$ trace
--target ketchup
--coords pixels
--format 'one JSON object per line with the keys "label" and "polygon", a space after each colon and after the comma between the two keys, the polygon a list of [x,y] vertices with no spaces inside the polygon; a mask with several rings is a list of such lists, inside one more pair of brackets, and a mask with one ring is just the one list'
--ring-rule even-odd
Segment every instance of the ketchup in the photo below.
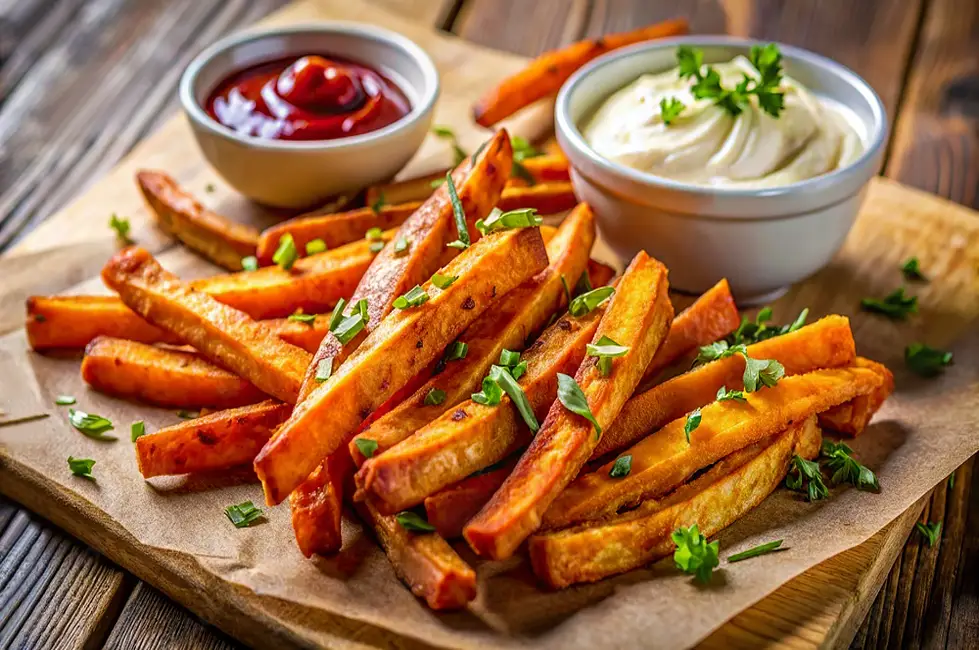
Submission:
{"label": "ketchup", "polygon": [[293,57],[266,62],[233,74],[218,85],[206,102],[206,111],[215,120],[239,133],[266,139],[291,140],[328,140],[358,135],[378,130],[397,121],[410,112],[410,104],[404,93],[389,79],[377,71],[357,63],[326,55],[308,55],[297,59]]}

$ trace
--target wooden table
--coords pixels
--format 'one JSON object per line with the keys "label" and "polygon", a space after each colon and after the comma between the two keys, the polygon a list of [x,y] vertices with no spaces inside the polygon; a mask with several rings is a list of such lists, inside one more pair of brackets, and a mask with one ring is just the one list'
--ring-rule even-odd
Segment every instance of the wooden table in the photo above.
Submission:
{"label": "wooden table", "polygon": [[[679,14],[689,16],[695,33],[726,32],[795,44],[832,56],[867,78],[880,93],[894,125],[883,171],[887,176],[979,209],[979,2],[967,0],[373,0],[392,9],[481,44],[528,55],[589,35],[628,28]],[[11,246],[108,169],[139,140],[176,109],[177,68],[208,43],[280,6],[282,0],[0,0],[0,251]],[[0,647],[235,648],[237,644],[38,517],[0,497]],[[937,485],[924,514],[929,521],[945,521],[941,542],[931,549],[913,534],[854,640],[853,647],[974,647],[979,637],[979,476],[974,457],[956,472],[954,484]]]}

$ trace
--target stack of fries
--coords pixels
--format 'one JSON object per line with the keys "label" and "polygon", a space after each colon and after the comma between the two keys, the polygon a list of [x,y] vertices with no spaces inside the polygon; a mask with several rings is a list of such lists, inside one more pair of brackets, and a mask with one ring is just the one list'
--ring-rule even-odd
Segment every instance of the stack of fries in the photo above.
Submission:
{"label": "stack of fries", "polygon": [[[161,172],[141,172],[136,179],[162,229],[231,273],[192,282],[179,281],[142,248],[127,247],[106,263],[102,279],[119,297],[33,297],[28,302],[27,332],[34,350],[87,347],[81,373],[92,388],[121,398],[183,409],[218,409],[136,439],[139,470],[145,477],[222,470],[252,463],[270,506],[289,499],[297,543],[306,556],[340,551],[343,508],[350,504],[373,531],[402,580],[433,609],[464,608],[476,595],[476,574],[446,540],[462,537],[479,556],[503,560],[526,548],[535,573],[551,588],[592,581],[642,566],[673,552],[672,531],[694,524],[711,536],[761,502],[784,478],[794,457],[812,459],[820,452],[821,426],[857,436],[892,389],[891,374],[880,364],[858,357],[847,318],[831,315],[806,326],[799,322],[741,347],[723,340],[744,327],[725,279],[675,316],[668,289],[668,269],[640,252],[620,276],[589,257],[596,237],[592,208],[575,202],[560,151],[523,161],[535,184],[510,178],[514,151],[505,129],[447,174],[369,188],[362,207],[339,213],[311,212],[258,234],[206,209]],[[542,227],[536,215],[570,210],[558,228]],[[704,345],[713,359],[677,374]],[[748,376],[763,361],[770,374]]]}

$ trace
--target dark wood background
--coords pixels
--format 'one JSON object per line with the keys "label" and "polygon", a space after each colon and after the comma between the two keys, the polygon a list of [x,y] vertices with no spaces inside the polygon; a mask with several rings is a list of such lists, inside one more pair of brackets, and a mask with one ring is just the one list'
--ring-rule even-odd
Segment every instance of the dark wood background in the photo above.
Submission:
{"label": "dark wood background", "polygon": [[[378,3],[484,45],[529,55],[578,39],[679,15],[689,16],[694,33],[730,32],[799,45],[836,58],[868,79],[882,96],[893,125],[883,174],[974,208],[979,208],[979,0],[373,0]],[[227,32],[250,23],[283,4],[283,0],[0,0],[0,252],[14,243],[114,165],[138,141],[176,111],[176,84],[181,67],[200,49]],[[46,522],[0,496],[0,648],[231,648],[237,644]],[[979,648],[979,475],[974,458],[956,472],[954,483],[937,486],[923,517],[944,522],[941,541],[932,549],[913,533],[853,643],[853,648]]]}

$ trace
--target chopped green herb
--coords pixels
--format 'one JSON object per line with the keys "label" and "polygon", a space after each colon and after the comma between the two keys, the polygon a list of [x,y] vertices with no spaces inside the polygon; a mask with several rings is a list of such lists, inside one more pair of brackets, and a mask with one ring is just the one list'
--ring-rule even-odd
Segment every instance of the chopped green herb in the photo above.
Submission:
{"label": "chopped green herb", "polygon": [[607,377],[611,374],[612,366],[612,359],[623,356],[631,349],[627,346],[621,346],[613,340],[606,336],[602,336],[596,344],[587,344],[586,349],[586,355],[590,357],[596,357],[598,360],[596,365],[600,373],[603,377]]}
{"label": "chopped green herb", "polygon": [[625,455],[617,458],[609,472],[609,476],[612,478],[622,478],[628,476],[631,471],[632,457],[631,455]]}
{"label": "chopped green herb", "polygon": [[263,517],[263,511],[255,506],[251,500],[236,505],[232,505],[225,508],[225,513],[228,518],[236,528],[242,528],[249,527],[259,519]]}
{"label": "chopped green herb", "polygon": [[379,194],[376,200],[371,204],[371,209],[375,214],[379,214],[382,208],[387,204],[383,190]]}
{"label": "chopped green herb", "polygon": [[445,178],[438,178],[430,181],[430,187],[433,189],[437,189],[445,184]]}
{"label": "chopped green herb", "polygon": [[332,368],[334,360],[334,356],[330,356],[323,359],[318,362],[317,368],[315,376],[316,381],[321,383],[324,382],[330,378],[332,374]]}
{"label": "chopped green herb", "polygon": [[420,285],[417,285],[409,291],[395,299],[393,306],[400,310],[417,307],[423,304],[429,300],[430,296]]}
{"label": "chopped green herb", "polygon": [[446,392],[436,388],[431,388],[424,398],[424,405],[428,406],[435,405],[440,405],[446,400]]}
{"label": "chopped green herb", "polygon": [[845,444],[824,440],[821,451],[823,457],[827,459],[826,465],[832,474],[831,480],[834,485],[838,485],[842,483],[849,483],[862,490],[879,491],[880,487],[878,480],[874,472],[854,459],[852,455],[852,449]]}
{"label": "chopped green herb", "polygon": [[458,239],[448,244],[449,247],[464,249],[468,248],[471,242],[467,225],[465,212],[450,172],[446,173],[446,183],[448,192],[453,210],[453,214],[458,233]]}
{"label": "chopped green herb", "polygon": [[307,255],[312,255],[328,251],[328,247],[323,239],[318,238],[306,243],[305,248]]}
{"label": "chopped green herb", "polygon": [[136,442],[136,440],[146,434],[144,421],[136,421],[131,424],[131,442]]}
{"label": "chopped green herb", "polygon": [[295,322],[299,322],[307,324],[312,324],[316,318],[315,314],[294,313],[289,315],[287,320]]}
{"label": "chopped green herb", "polygon": [[754,392],[759,389],[760,385],[771,387],[775,386],[780,379],[784,376],[785,371],[783,366],[778,361],[771,359],[754,359],[744,355],[746,365],[743,377],[744,388],[746,392]]}
{"label": "chopped green herb", "polygon": [[402,255],[408,251],[409,247],[409,242],[406,237],[401,236],[395,241],[394,250],[395,255]]}
{"label": "chopped green herb", "polygon": [[334,332],[344,317],[343,312],[347,302],[344,298],[340,298],[332,311],[328,326],[329,331]]}
{"label": "chopped green herb", "polygon": [[464,359],[468,353],[468,344],[461,341],[455,341],[446,348],[443,359],[447,362],[455,361]]}
{"label": "chopped green herb", "polygon": [[254,256],[246,256],[241,259],[241,265],[243,270],[248,271],[254,271],[258,270],[259,266],[257,258]]}
{"label": "chopped green herb", "polygon": [[955,479],[956,473],[954,469],[950,474],[947,481],[948,489],[950,490],[954,489],[955,483]]}
{"label": "chopped green herb", "polygon": [[952,364],[953,353],[933,348],[921,343],[915,342],[907,346],[905,350],[905,360],[907,367],[917,374],[924,377],[935,377],[942,373],[946,367]]}
{"label": "chopped green herb", "polygon": [[70,470],[73,475],[95,480],[92,474],[92,469],[96,461],[91,459],[77,459],[69,455],[67,462]]}
{"label": "chopped green herb", "polygon": [[732,347],[741,344],[749,344],[758,342],[796,331],[805,325],[808,315],[808,308],[803,309],[794,321],[790,324],[780,326],[770,326],[766,323],[772,319],[772,311],[768,306],[760,310],[754,321],[743,318],[738,328],[726,340]]}
{"label": "chopped green herb", "polygon": [[205,192],[210,193],[212,193],[216,191],[216,187],[213,183],[209,183],[205,185]]}
{"label": "chopped green herb", "polygon": [[521,208],[504,212],[494,207],[485,220],[478,220],[474,226],[484,235],[501,230],[532,227],[540,226],[543,222],[542,217],[538,216],[536,208]]}
{"label": "chopped green herb", "polygon": [[428,533],[436,531],[435,527],[428,522],[423,516],[413,511],[404,511],[396,514],[396,521],[407,531],[419,533]]}
{"label": "chopped green herb", "polygon": [[366,320],[361,313],[357,313],[345,318],[341,321],[333,332],[334,336],[338,339],[341,344],[345,345],[362,331],[366,325]]}
{"label": "chopped green herb", "polygon": [[[532,432],[537,433],[540,427],[532,408],[523,390],[507,369],[493,364],[491,368],[489,377],[508,395],[516,407],[522,418]],[[559,374],[559,396],[561,394]]]}
{"label": "chopped green herb", "polygon": [[200,417],[200,413],[196,411],[184,410],[180,410],[177,412],[177,416],[183,419],[194,419]]}
{"label": "chopped green herb", "polygon": [[733,115],[738,115],[747,106],[751,96],[756,96],[760,108],[773,117],[778,118],[784,106],[784,93],[779,87],[782,81],[781,54],[776,43],[763,46],[753,46],[750,55],[750,61],[760,74],[758,78],[747,75],[732,89],[722,87],[720,74],[712,66],[703,66],[703,54],[701,50],[687,46],[680,46],[677,51],[677,58],[681,79],[692,78],[695,82],[691,88],[693,96],[698,99],[710,99]]}
{"label": "chopped green herb", "polygon": [[931,523],[925,523],[919,522],[915,524],[915,528],[926,540],[929,547],[933,547],[935,543],[939,540],[942,526],[942,521]]}
{"label": "chopped green herb", "polygon": [[662,120],[665,125],[670,126],[674,120],[678,118],[680,114],[685,108],[684,103],[675,97],[661,99],[659,104]]}
{"label": "chopped green herb", "polygon": [[732,563],[752,558],[772,552],[780,548],[784,540],[775,540],[770,542],[764,543],[741,552],[732,555],[727,558],[728,563]]}
{"label": "chopped green herb", "polygon": [[918,313],[917,297],[913,296],[906,296],[904,288],[900,287],[882,299],[870,298],[866,298],[862,299],[861,304],[862,308],[867,311],[881,314],[893,319],[905,319],[909,314]]}
{"label": "chopped green herb", "polygon": [[376,254],[380,252],[384,249],[385,243],[379,240],[380,241],[373,241],[369,243],[369,252]]}
{"label": "chopped green herb", "polygon": [[671,538],[677,547],[673,556],[676,567],[685,573],[695,575],[696,579],[702,583],[710,582],[713,570],[719,565],[719,541],[707,543],[707,538],[699,532],[699,527],[695,524],[688,528],[680,527],[672,533]]}
{"label": "chopped green herb", "polygon": [[381,240],[383,236],[383,230],[379,227],[372,227],[366,231],[365,235],[365,239],[370,241],[374,241]]}
{"label": "chopped green herb", "polygon": [[745,392],[741,390],[728,390],[725,386],[721,386],[716,393],[716,401],[720,402],[723,401],[732,401],[747,402]]}
{"label": "chopped green herb", "polygon": [[721,340],[705,346],[701,346],[698,350],[698,354],[694,361],[694,366],[721,359],[738,354],[747,356],[747,350],[744,344],[730,346],[726,340]]}
{"label": "chopped green herb", "polygon": [[697,408],[687,414],[684,425],[684,432],[688,446],[691,442],[691,433],[699,427],[701,423],[702,417],[700,408]]}
{"label": "chopped green herb", "polygon": [[459,276],[447,276],[436,272],[431,279],[431,283],[438,288],[443,290],[446,289],[459,279]]}
{"label": "chopped green herb", "polygon": [[913,256],[907,259],[901,266],[901,270],[905,278],[910,281],[927,281],[928,278],[923,274],[920,268],[920,264],[918,258]]}
{"label": "chopped green herb", "polygon": [[537,157],[543,155],[543,152],[537,149],[524,137],[515,135],[511,135],[510,140],[511,146],[513,153],[513,159],[521,162],[529,158]]}
{"label": "chopped green herb", "polygon": [[794,491],[807,492],[809,502],[820,500],[829,496],[828,490],[823,480],[819,464],[816,462],[807,460],[796,454],[792,459],[789,471],[786,478],[786,487]]}
{"label": "chopped green herb", "polygon": [[583,417],[593,424],[595,428],[596,436],[600,437],[602,429],[597,420],[592,413],[588,404],[587,399],[582,391],[573,377],[562,373],[557,373],[558,385],[558,398],[563,405],[570,411]]}
{"label": "chopped green herb", "polygon": [[432,128],[432,133],[442,139],[449,141],[452,147],[455,161],[454,164],[459,165],[467,156],[466,152],[460,146],[456,135],[450,127],[438,125]]}
{"label": "chopped green herb", "polygon": [[516,365],[520,362],[520,352],[504,349],[501,353],[499,363],[502,366],[510,368]]}
{"label": "chopped green herb", "polygon": [[68,395],[59,395],[55,400],[55,404],[61,406],[68,405],[72,405],[76,403],[76,399],[72,396]]}
{"label": "chopped green herb", "polygon": [[114,436],[103,435],[107,432],[113,430],[114,427],[111,421],[99,415],[86,413],[82,411],[74,409],[69,409],[69,421],[75,429],[79,431],[88,437],[98,440],[116,440]]}
{"label": "chopped green herb", "polygon": [[500,403],[503,393],[502,389],[496,381],[490,375],[483,378],[480,392],[471,394],[471,399],[478,404],[489,406],[496,406]]}
{"label": "chopped green herb", "polygon": [[614,287],[609,286],[605,286],[587,292],[576,297],[570,302],[569,309],[569,313],[576,318],[580,318],[591,312],[603,302],[611,297],[615,291]]}
{"label": "chopped green herb", "polygon": [[118,217],[114,212],[111,216],[108,224],[111,229],[115,231],[117,239],[123,242],[131,242],[130,237],[131,225],[128,219]]}
{"label": "chopped green herb", "polygon": [[273,262],[281,268],[285,270],[290,270],[298,259],[298,253],[292,233],[287,233],[280,238],[277,249],[273,256]]}
{"label": "chopped green herb", "polygon": [[372,458],[379,446],[377,441],[370,439],[356,437],[354,442],[359,452],[366,458]]}
{"label": "chopped green herb", "polygon": [[527,360],[523,360],[514,365],[509,370],[514,379],[518,380],[526,373],[528,366]]}

